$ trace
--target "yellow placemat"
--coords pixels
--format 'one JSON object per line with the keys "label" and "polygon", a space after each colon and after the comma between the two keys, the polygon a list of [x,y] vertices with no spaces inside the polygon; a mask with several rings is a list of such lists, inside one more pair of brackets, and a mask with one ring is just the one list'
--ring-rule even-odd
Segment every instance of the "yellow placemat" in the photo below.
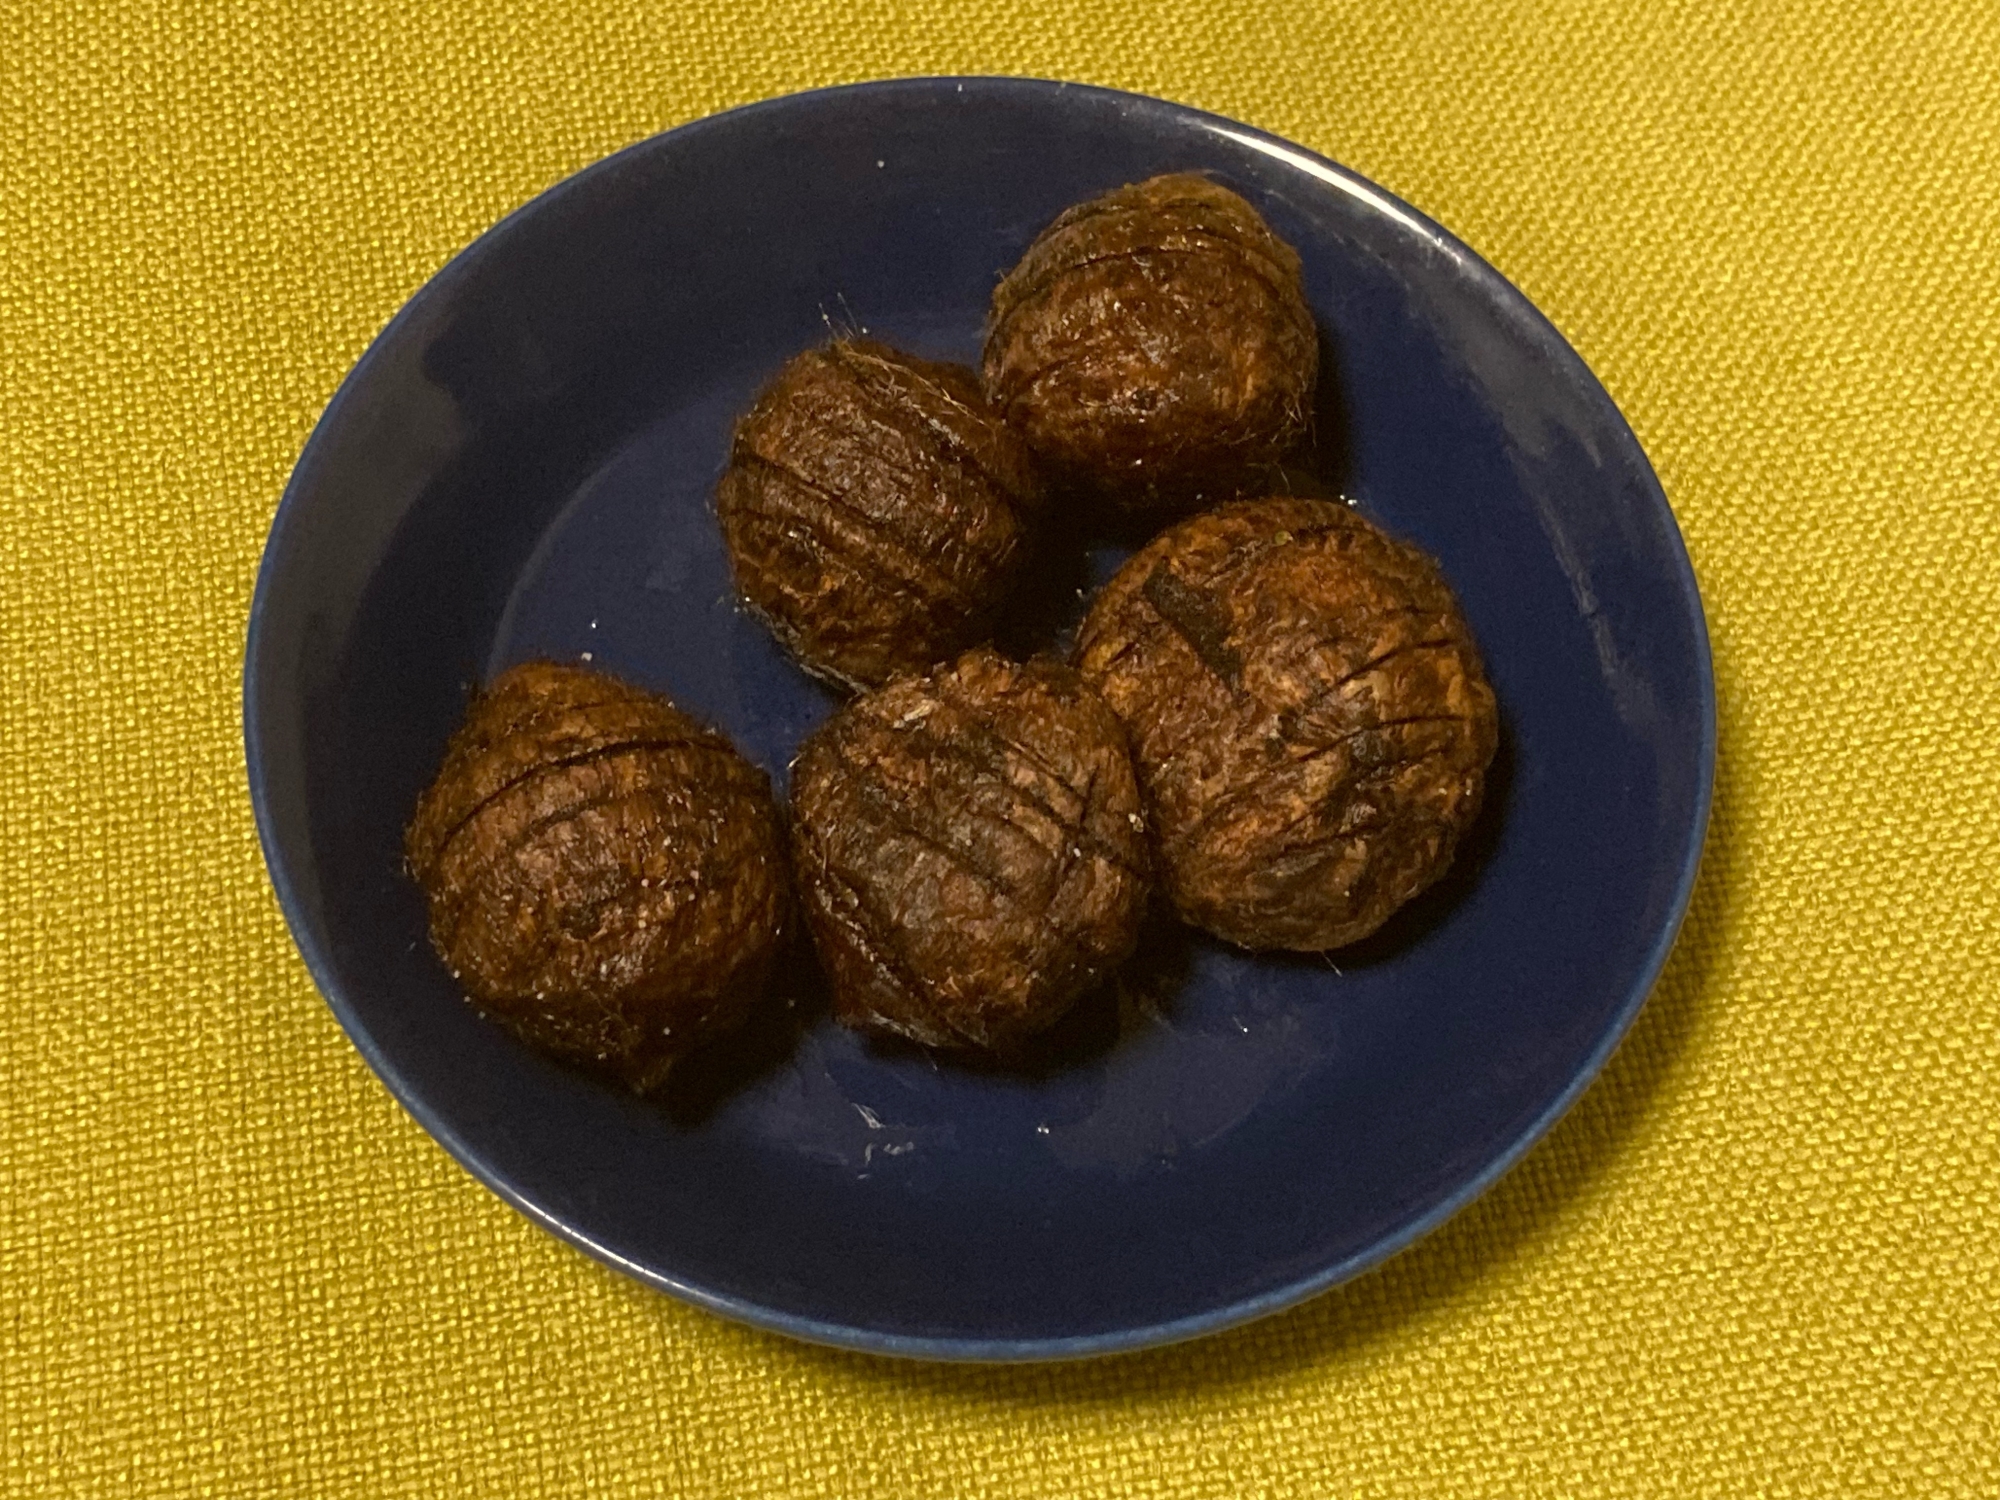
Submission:
{"label": "yellow placemat", "polygon": [[[1442,1497],[2000,1495],[2000,460],[2000,10],[1989,3],[1285,3],[1281,0],[737,3],[730,0],[37,4],[0,0],[0,1368],[0,1489],[5,1495]],[[1079,1367],[987,1371],[879,1363],[744,1331],[627,1284],[530,1227],[463,1174],[387,1099],[315,996],[266,887],[246,802],[236,706],[241,635],[263,536],[291,462],[337,380],[408,293],[496,216],[612,148],[713,109],[798,87],[910,71],[1020,71],[1135,87],[1234,114],[1328,152],[1418,203],[1484,251],[1557,321],[1623,404],[1674,500],[1708,599],[1721,691],[1721,768],[1710,854],[1682,946],[1630,1042],[1572,1117],[1484,1202],[1388,1268],[1290,1314],[1198,1345]]]}

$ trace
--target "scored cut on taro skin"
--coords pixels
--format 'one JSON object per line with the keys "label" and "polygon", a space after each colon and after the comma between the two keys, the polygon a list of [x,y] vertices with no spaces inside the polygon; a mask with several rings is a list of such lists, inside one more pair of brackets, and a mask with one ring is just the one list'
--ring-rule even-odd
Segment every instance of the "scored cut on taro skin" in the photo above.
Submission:
{"label": "scored cut on taro skin", "polygon": [[475,1005],[534,1047],[646,1089],[658,1084],[680,1057],[745,1020],[762,996],[789,918],[790,896],[780,825],[767,778],[718,735],[658,696],[599,672],[550,662],[530,662],[510,669],[473,700],[407,830],[405,857],[425,896],[433,945]]}
{"label": "scored cut on taro skin", "polygon": [[1126,726],[1155,835],[1162,883],[1183,919],[1245,948],[1318,951],[1360,941],[1444,873],[1480,807],[1498,736],[1497,707],[1467,621],[1433,560],[1336,502],[1273,496],[1229,504],[1173,526],[1131,558],[1098,596],[1079,632],[1073,659]]}
{"label": "scored cut on taro skin", "polygon": [[803,744],[793,772],[793,848],[803,910],[833,988],[835,1015],[846,1024],[943,1049],[1010,1054],[1051,1025],[1131,955],[1151,878],[1138,788],[1119,722],[1070,668],[1044,657],[1019,665],[989,650],[976,649],[925,677],[899,680],[844,707]]}
{"label": "scored cut on taro skin", "polygon": [[984,638],[1027,561],[1044,494],[1036,465],[1025,443],[990,408],[971,370],[919,359],[870,340],[844,339],[794,357],[765,388],[737,424],[728,466],[717,488],[717,510],[737,586],[752,608],[807,669],[854,691],[927,667]]}
{"label": "scored cut on taro skin", "polygon": [[990,398],[1058,476],[1090,486],[1126,509],[1171,512],[1231,498],[1297,447],[1308,434],[1319,359],[1317,327],[1304,295],[1300,258],[1241,196],[1201,176],[1182,172],[1127,186],[1067,210],[1046,228],[993,293],[982,370]]}

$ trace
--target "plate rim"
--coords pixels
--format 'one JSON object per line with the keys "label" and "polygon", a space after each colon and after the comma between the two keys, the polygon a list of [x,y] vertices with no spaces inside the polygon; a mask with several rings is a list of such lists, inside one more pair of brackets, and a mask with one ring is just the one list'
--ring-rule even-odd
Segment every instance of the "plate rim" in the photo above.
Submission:
{"label": "plate rim", "polygon": [[[1281,136],[1220,114],[1159,97],[1059,79],[1007,74],[921,74],[865,80],[780,94],[704,115],[643,137],[551,183],[478,234],[428,277],[376,332],[322,409],[292,466],[265,538],[246,622],[240,705],[248,786],[261,853],[289,933],[320,995],[370,1069],[412,1119],[471,1176],[528,1219],[612,1270],[731,1320],[812,1343],[858,1352],[924,1360],[992,1364],[1077,1360],[1175,1344],[1226,1330],[1296,1306],[1387,1261],[1434,1231],[1486,1193],[1529,1153],[1601,1075],[1658,982],[1687,917],[1699,876],[1713,806],[1718,720],[1712,648],[1704,608],[1686,541],[1657,473],[1616,400],[1547,315],[1476,251],[1426,214],[1353,170]],[[1597,1042],[1553,1100],[1481,1169],[1429,1210],[1353,1254],[1272,1290],[1181,1317],[1108,1332],[1027,1339],[906,1336],[787,1312],[676,1278],[620,1255],[514,1188],[416,1089],[350,1008],[330,956],[304,921],[305,906],[281,845],[272,810],[260,691],[269,645],[264,628],[277,575],[296,546],[305,500],[322,463],[322,437],[355,401],[396,332],[422,315],[424,305],[472,274],[526,218],[669,139],[686,141],[763,114],[821,107],[850,96],[933,95],[947,88],[1032,100],[1076,94],[1208,131],[1286,163],[1423,235],[1464,274],[1483,300],[1525,316],[1522,333],[1552,356],[1559,375],[1601,398],[1618,438],[1636,459],[1635,488],[1666,517],[1673,576],[1691,628],[1700,693],[1695,804],[1669,908],[1643,966]]]}

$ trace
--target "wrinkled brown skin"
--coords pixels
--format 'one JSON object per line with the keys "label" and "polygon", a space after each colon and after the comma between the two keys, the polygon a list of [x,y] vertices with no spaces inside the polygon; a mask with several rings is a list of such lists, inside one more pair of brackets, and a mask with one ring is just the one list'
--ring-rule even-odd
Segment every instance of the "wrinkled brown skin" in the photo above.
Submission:
{"label": "wrinkled brown skin", "polygon": [[1119,721],[1067,666],[1045,658],[1018,665],[982,648],[924,678],[899,680],[844,707],[804,743],[793,769],[793,859],[803,908],[833,990],[836,1018],[859,1029],[902,1037],[930,1047],[1007,1056],[1054,1022],[1132,953],[1149,890],[1148,853],[1138,788]]}
{"label": "wrinkled brown skin", "polygon": [[513,667],[476,698],[406,831],[407,866],[427,896],[432,943],[472,1000],[536,1048],[619,1078],[641,1092],[658,1084],[681,1055],[742,1021],[763,994],[788,916],[790,900],[780,823],[765,774],[666,699],[594,671],[544,661]]}
{"label": "wrinkled brown skin", "polygon": [[1129,511],[1176,512],[1231,498],[1301,442],[1307,432],[1318,365],[1317,329],[1303,293],[1299,258],[1241,197],[1200,176],[1174,173],[1120,189],[1066,211],[1047,228],[994,291],[982,364],[988,395],[1057,477],[1092,486]]}
{"label": "wrinkled brown skin", "polygon": [[807,669],[854,690],[874,686],[897,674],[919,672],[983,638],[1026,561],[1042,493],[1032,454],[988,405],[971,370],[916,359],[875,342],[854,339],[801,353],[785,366],[740,421],[717,497],[719,517],[739,590]]}
{"label": "wrinkled brown skin", "polygon": [[1163,882],[1183,920],[1246,948],[1318,951],[1358,942],[1444,873],[1481,804],[1486,769],[1497,747],[1497,708],[1467,624],[1435,563],[1339,503],[1286,497],[1238,502],[1182,522],[1136,553],[1104,589],[1081,628],[1074,657],[1080,670],[1126,724],[1153,828]]}

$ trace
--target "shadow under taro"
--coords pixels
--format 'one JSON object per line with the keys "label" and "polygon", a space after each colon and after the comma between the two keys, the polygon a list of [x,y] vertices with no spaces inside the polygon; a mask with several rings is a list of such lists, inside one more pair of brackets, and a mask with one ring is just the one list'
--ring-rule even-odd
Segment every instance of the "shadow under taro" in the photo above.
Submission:
{"label": "shadow under taro", "polygon": [[994,624],[994,647],[1011,658],[1021,661],[1042,653],[1066,658],[1076,629],[1084,615],[1094,588],[1093,551],[1103,545],[1102,524],[1089,500],[1064,490],[1050,495],[1043,525],[1020,583],[1009,596]]}
{"label": "shadow under taro", "polygon": [[[1288,467],[1312,484],[1322,487],[1326,498],[1344,497],[1352,479],[1353,449],[1351,419],[1342,382],[1338,349],[1322,328],[1318,342],[1318,374],[1306,440]],[[1303,494],[1312,492],[1302,488],[1291,492]]]}
{"label": "shadow under taro", "polygon": [[932,1052],[893,1037],[870,1037],[869,1050],[885,1058],[928,1058],[932,1063],[970,1073],[1036,1082],[1104,1058],[1129,1036],[1170,1015],[1191,964],[1194,936],[1157,902],[1149,909],[1133,956],[1113,974],[1081,998],[1056,1023],[1010,1054],[994,1055],[970,1052]]}
{"label": "shadow under taro", "polygon": [[802,932],[793,934],[779,960],[771,994],[742,1026],[689,1055],[674,1067],[653,1101],[678,1128],[691,1128],[704,1122],[731,1099],[789,1062],[805,1033],[827,1018],[831,997],[808,940]]}

